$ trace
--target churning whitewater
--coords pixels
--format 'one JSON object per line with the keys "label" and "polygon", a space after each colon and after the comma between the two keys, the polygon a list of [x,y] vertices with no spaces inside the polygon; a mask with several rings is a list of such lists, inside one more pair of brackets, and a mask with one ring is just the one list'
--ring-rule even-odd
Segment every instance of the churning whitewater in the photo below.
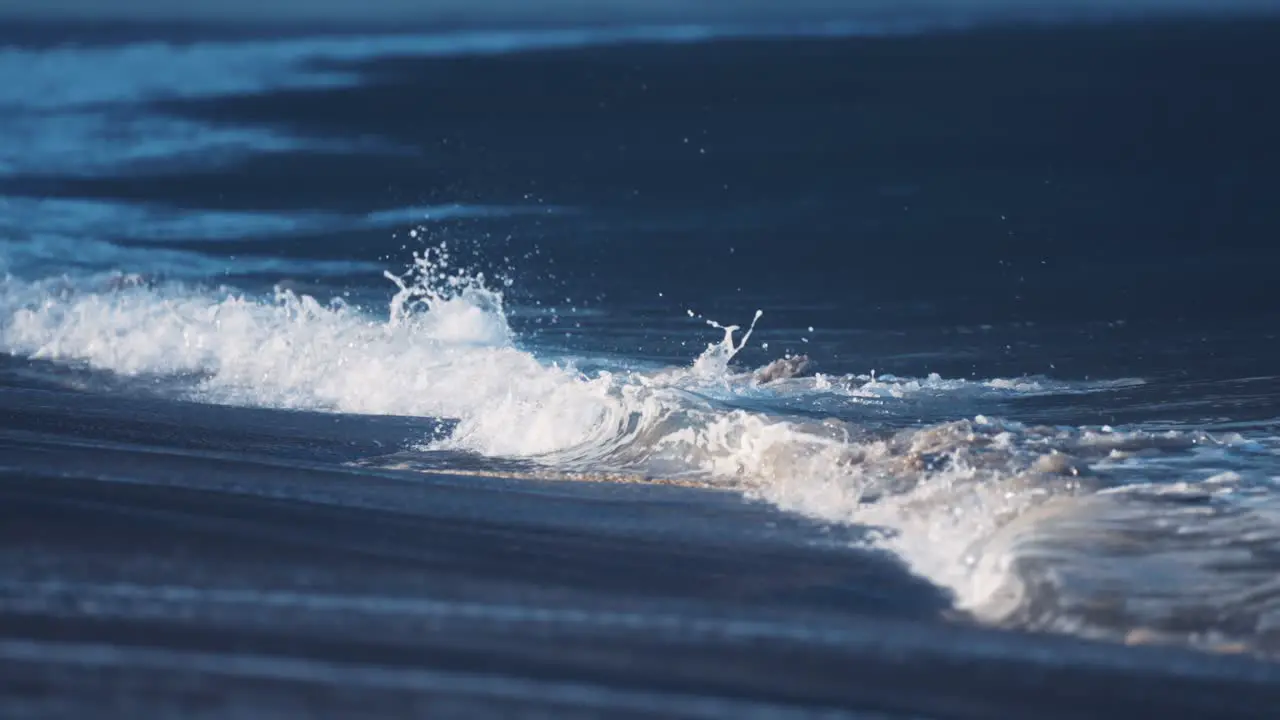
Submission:
{"label": "churning whitewater", "polygon": [[734,361],[766,310],[745,328],[706,320],[707,348],[685,366],[642,368],[595,357],[556,354],[513,332],[503,291],[511,282],[452,267],[446,247],[422,252],[405,274],[386,273],[396,292],[383,312],[280,288],[268,295],[129,275],[3,280],[0,351],[136,380],[136,388],[211,403],[444,419],[450,430],[365,465],[426,468],[434,455],[463,453],[495,461],[519,460],[530,473],[572,478],[675,482],[728,489],[819,520],[868,528],[867,541],[900,557],[915,572],[952,592],[959,613],[986,623],[1134,641],[1165,642],[1266,653],[1280,651],[1280,583],[1263,560],[1280,552],[1280,507],[1268,469],[1280,453],[1275,437],[1246,432],[1206,432],[1138,426],[1041,426],[976,413],[938,422],[911,422],[912,399],[944,399],[961,408],[972,398],[1095,393],[1142,383],[1134,378],[1072,383],[1043,377],[979,380],[809,373],[806,358],[789,355],[757,370],[738,368]]}

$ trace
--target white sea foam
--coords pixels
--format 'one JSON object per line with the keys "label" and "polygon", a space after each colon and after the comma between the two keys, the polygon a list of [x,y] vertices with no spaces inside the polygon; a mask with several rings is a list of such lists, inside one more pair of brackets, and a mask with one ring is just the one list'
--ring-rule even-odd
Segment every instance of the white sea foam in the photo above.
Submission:
{"label": "white sea foam", "polygon": [[[1222,633],[1270,638],[1279,622],[1271,578],[1217,564],[1224,554],[1187,552],[1184,576],[1202,583],[1196,593],[1132,591],[1148,604],[1100,617],[1080,590],[1097,581],[1114,593],[1162,571],[1162,544],[1134,552],[1136,533],[1167,534],[1171,541],[1198,531],[1234,558],[1280,550],[1275,494],[1250,493],[1272,464],[1249,465],[1250,456],[1275,462],[1270,447],[1240,436],[1140,429],[1035,427],[983,416],[887,431],[834,417],[823,420],[727,405],[720,400],[762,392],[751,373],[734,369],[731,362],[744,340],[732,325],[688,366],[649,371],[581,372],[570,364],[546,362],[520,346],[507,321],[503,295],[481,277],[453,271],[440,251],[431,251],[404,276],[389,276],[398,289],[384,317],[281,289],[267,299],[174,284],[5,281],[0,288],[0,351],[128,374],[188,376],[191,396],[211,401],[267,406],[453,418],[457,428],[446,438],[424,438],[420,452],[446,450],[528,460],[562,472],[639,474],[732,489],[825,521],[873,526],[880,545],[899,554],[914,570],[956,593],[957,606],[993,623],[1016,621],[1052,629],[1109,628],[1106,617],[1125,617],[1124,629],[1147,623],[1171,633],[1187,607],[1232,610]],[[1168,482],[1147,483],[1147,491],[1102,492],[1120,483],[1141,487],[1124,474],[1153,453],[1159,457],[1138,470],[1184,481],[1207,498],[1199,513],[1160,494]],[[903,380],[859,380],[942,394],[996,386],[1001,392],[1052,392],[1051,381],[954,383],[938,378]],[[1236,462],[1238,475],[1207,478],[1205,470]],[[830,381],[810,378],[805,392]]]}

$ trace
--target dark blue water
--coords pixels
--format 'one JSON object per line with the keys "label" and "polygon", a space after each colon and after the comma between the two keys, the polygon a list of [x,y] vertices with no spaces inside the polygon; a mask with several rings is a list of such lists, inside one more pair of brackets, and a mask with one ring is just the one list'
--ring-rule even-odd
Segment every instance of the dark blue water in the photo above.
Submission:
{"label": "dark blue water", "polygon": [[1154,18],[939,28],[873,25],[407,29],[403,32],[25,24],[3,32],[0,95],[0,649],[8,706],[19,715],[206,711],[239,716],[382,713],[726,716],[877,712],[886,717],[1268,716],[1280,649],[1280,397],[1277,268],[1280,23],[1272,18]]}

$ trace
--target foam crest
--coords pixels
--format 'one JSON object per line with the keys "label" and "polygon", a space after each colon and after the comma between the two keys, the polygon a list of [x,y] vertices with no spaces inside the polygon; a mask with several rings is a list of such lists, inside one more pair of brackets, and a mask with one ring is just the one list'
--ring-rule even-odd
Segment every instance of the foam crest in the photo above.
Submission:
{"label": "foam crest", "polygon": [[976,573],[975,544],[992,534],[1008,520],[1054,498],[1074,496],[1085,488],[1068,463],[1044,461],[1055,451],[1041,452],[1004,425],[966,420],[893,432],[876,432],[834,419],[819,422],[779,419],[738,411],[716,416],[701,427],[686,427],[663,438],[658,445],[714,483],[725,483],[790,510],[831,522],[870,525],[880,529],[880,543],[895,550],[923,575],[953,590],[963,608],[985,604],[1000,584]]}
{"label": "foam crest", "polygon": [[[533,358],[510,347],[511,333],[502,310],[501,295],[477,283],[439,290],[427,307],[402,307],[395,322],[375,320],[339,300],[326,303],[281,288],[268,298],[248,297],[230,290],[200,290],[176,282],[153,286],[140,282],[47,280],[34,283],[6,280],[0,334],[6,351],[35,357],[74,362],[127,375],[183,374],[201,378],[195,391],[208,398],[251,404],[389,414],[455,416],[465,410],[466,375],[499,368],[519,376],[521,367],[537,365]],[[456,386],[455,394],[441,391]]]}

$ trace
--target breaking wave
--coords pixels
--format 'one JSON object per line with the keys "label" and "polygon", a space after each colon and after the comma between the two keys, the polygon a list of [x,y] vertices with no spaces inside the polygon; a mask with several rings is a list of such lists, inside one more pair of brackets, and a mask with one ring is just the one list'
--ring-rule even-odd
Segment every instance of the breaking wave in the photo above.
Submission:
{"label": "breaking wave", "polygon": [[1280,651],[1280,584],[1268,569],[1280,555],[1280,508],[1269,471],[1280,445],[1269,435],[1101,426],[1035,426],[983,415],[912,424],[876,422],[866,405],[922,398],[1096,393],[1140,383],[1130,379],[1086,383],[1042,378],[962,380],[865,375],[829,376],[807,373],[806,358],[784,357],[762,368],[739,368],[734,361],[762,314],[746,328],[709,322],[707,348],[686,365],[648,370],[544,359],[512,330],[501,281],[454,267],[445,246],[423,252],[404,275],[387,274],[396,292],[382,313],[281,288],[268,295],[125,275],[31,281],[11,277],[0,283],[0,352],[141,378],[176,378],[188,398],[217,403],[451,419],[451,432],[371,462],[410,468],[440,453],[519,461],[554,476],[678,482],[731,490],[819,520],[866,527],[875,546],[893,552],[914,571],[953,592],[957,611],[987,623],[1145,642],[1171,642],[1263,653]]}

